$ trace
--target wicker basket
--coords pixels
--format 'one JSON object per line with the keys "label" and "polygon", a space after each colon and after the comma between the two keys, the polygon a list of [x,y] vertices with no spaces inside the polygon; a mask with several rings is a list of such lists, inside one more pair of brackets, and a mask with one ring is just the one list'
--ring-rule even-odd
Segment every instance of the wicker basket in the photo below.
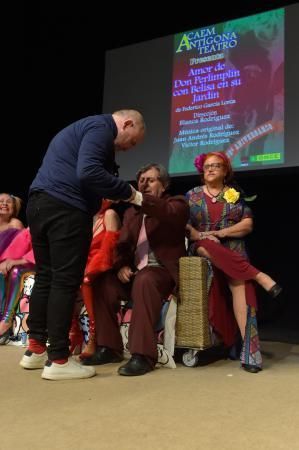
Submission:
{"label": "wicker basket", "polygon": [[196,257],[181,257],[179,263],[179,294],[176,327],[176,346],[179,347],[199,349],[202,350],[212,346],[209,327],[208,316],[208,303],[207,280],[207,263],[204,258]]}

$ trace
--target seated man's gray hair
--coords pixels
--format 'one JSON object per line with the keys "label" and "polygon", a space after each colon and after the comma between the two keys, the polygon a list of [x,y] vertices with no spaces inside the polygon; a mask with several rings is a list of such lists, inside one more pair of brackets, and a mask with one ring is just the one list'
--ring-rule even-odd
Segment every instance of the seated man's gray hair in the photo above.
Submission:
{"label": "seated man's gray hair", "polygon": [[165,190],[169,188],[170,182],[170,177],[167,171],[163,165],[155,163],[151,163],[141,167],[138,171],[136,175],[137,182],[138,182],[141,175],[149,170],[153,168],[157,170],[159,174],[159,178]]}

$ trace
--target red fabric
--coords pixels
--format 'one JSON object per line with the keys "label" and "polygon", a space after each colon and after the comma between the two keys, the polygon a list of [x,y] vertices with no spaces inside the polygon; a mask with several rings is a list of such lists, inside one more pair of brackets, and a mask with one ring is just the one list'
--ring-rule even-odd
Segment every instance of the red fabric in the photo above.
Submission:
{"label": "red fabric", "polygon": [[214,267],[213,268],[213,278],[211,287],[209,293],[209,322],[222,339],[226,346],[230,346],[234,344],[238,331],[238,326],[236,321],[234,315],[230,292],[225,277],[221,271]]}
{"label": "red fabric", "polygon": [[40,342],[35,339],[31,338],[29,338],[29,344],[28,349],[32,352],[37,354],[41,354],[41,353],[45,352],[46,348],[46,345]]}
{"label": "red fabric", "polygon": [[94,295],[93,288],[92,284],[88,282],[88,284],[84,279],[84,281],[81,287],[81,291],[83,299],[84,304],[89,318],[90,324],[92,323],[94,328],[95,315],[94,312]]}
{"label": "red fabric", "polygon": [[[221,217],[224,206],[223,207],[223,202],[218,202],[217,200],[214,204],[212,201],[211,197],[204,193],[206,202],[207,203],[208,211],[210,219],[211,224],[216,223],[219,219]],[[212,225],[211,228],[211,229],[215,229],[216,228]]]}
{"label": "red fabric", "polygon": [[67,363],[68,359],[66,358],[64,359],[56,359],[51,362],[62,365],[63,364]]}
{"label": "red fabric", "polygon": [[87,265],[85,271],[85,276],[95,275],[111,269],[113,265],[114,250],[118,241],[120,231],[112,231],[104,230],[96,236],[92,241],[88,258]]}
{"label": "red fabric", "polygon": [[89,253],[86,267],[84,280],[81,289],[83,300],[85,306],[90,320],[90,324],[94,335],[95,331],[94,326],[95,321],[94,308],[94,294],[93,281],[96,276],[112,268],[114,252],[120,233],[120,231],[109,231],[104,229],[104,230],[95,236],[92,241]]}
{"label": "red fabric", "polygon": [[103,231],[96,235],[92,240],[89,252],[86,266],[85,271],[85,275],[89,272],[89,268],[94,265],[94,259],[101,248],[102,242],[104,238],[105,233],[105,229]]}
{"label": "red fabric", "polygon": [[[238,335],[238,326],[234,316],[231,294],[224,273],[219,270],[213,265],[213,279],[209,294],[209,322],[217,333],[222,339],[226,346],[230,346],[234,344]],[[245,281],[246,300],[247,304],[256,303],[256,298],[254,284],[250,281]]]}
{"label": "red fabric", "polygon": [[[229,277],[235,280],[245,280],[243,281],[253,280],[260,271],[250,264],[243,256],[236,252],[216,242],[209,239],[203,239],[198,242],[198,246],[205,248],[211,256],[210,261],[211,259],[212,264],[225,273]],[[248,303],[250,305],[256,307],[256,300],[251,299]]]}

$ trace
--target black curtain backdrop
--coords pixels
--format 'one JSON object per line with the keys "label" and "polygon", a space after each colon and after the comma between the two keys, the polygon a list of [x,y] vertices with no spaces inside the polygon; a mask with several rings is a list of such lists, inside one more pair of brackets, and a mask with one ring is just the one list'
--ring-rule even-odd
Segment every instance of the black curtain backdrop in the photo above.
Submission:
{"label": "black curtain backdrop", "polygon": [[[21,218],[25,221],[25,208],[28,188],[39,166],[50,140],[56,132],[73,121],[85,116],[101,112],[103,89],[105,50],[167,35],[200,26],[261,12],[294,3],[273,0],[261,2],[255,1],[227,2],[222,6],[193,4],[184,11],[171,11],[171,17],[162,16],[160,5],[143,5],[141,10],[141,5],[107,5],[105,9],[95,6],[96,2],[75,3],[71,2],[41,2],[37,5],[33,2],[24,6],[24,70],[19,79],[23,94],[16,119],[20,116],[22,127],[20,131],[17,122],[13,122],[14,144],[17,149],[19,173],[8,177],[5,183],[1,180],[1,191],[8,191],[25,199]],[[259,314],[262,338],[273,340],[299,341],[298,249],[298,182],[299,167],[238,175],[237,180],[248,194],[257,194],[257,198],[252,204],[255,216],[255,230],[247,240],[252,263],[275,278],[285,289],[278,300],[271,300],[264,291],[258,290],[260,307]],[[172,193],[183,193],[198,183],[198,179],[194,176],[173,179]],[[3,167],[15,167],[16,152],[12,149],[2,152]]]}

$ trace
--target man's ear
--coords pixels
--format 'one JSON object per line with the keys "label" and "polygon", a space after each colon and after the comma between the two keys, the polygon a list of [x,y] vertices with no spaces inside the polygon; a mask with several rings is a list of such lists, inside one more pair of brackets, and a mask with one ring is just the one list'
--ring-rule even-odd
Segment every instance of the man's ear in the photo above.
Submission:
{"label": "man's ear", "polygon": [[124,129],[129,128],[134,126],[134,123],[132,119],[126,119],[125,121],[124,119],[123,128]]}

